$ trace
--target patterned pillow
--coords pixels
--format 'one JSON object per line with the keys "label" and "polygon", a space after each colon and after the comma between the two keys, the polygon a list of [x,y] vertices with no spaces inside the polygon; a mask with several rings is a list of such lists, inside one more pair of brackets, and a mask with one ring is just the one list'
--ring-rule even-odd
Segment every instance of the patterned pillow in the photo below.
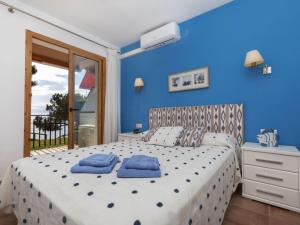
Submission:
{"label": "patterned pillow", "polygon": [[203,140],[203,144],[205,145],[209,145],[220,146],[229,147],[233,149],[235,149],[235,143],[236,143],[235,139],[231,134],[223,133],[219,133],[207,132],[204,136]]}
{"label": "patterned pillow", "polygon": [[185,127],[181,138],[180,139],[180,145],[183,147],[198,147],[201,145],[205,132],[205,131],[203,128],[199,127],[187,127],[186,129]]}
{"label": "patterned pillow", "polygon": [[183,129],[183,127],[160,127],[150,139],[149,144],[159,145],[163,146],[167,146],[172,147],[176,145],[177,138],[178,138]]}
{"label": "patterned pillow", "polygon": [[150,139],[155,133],[158,129],[159,128],[153,128],[149,130],[148,130],[146,134],[142,136],[142,139],[144,142],[148,142]]}

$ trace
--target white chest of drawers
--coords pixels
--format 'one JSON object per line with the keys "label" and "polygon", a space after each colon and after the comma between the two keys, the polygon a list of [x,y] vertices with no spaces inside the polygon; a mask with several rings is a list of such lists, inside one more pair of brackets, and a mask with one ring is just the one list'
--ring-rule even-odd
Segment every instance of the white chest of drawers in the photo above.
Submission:
{"label": "white chest of drawers", "polygon": [[295,146],[281,146],[273,148],[263,147],[256,143],[245,143],[242,147],[243,190],[243,196],[249,198],[266,203],[291,210],[298,212],[300,212],[300,153]]}

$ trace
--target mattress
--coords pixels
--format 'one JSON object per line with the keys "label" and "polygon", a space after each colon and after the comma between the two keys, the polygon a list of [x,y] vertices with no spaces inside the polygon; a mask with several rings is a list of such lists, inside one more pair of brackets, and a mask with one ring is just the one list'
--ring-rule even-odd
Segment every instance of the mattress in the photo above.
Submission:
{"label": "mattress", "polygon": [[[186,147],[168,147],[149,145],[144,142],[136,140],[131,140],[58,153],[25,158],[11,164],[0,186],[0,209],[5,210],[12,208],[20,224],[31,224],[58,225],[62,224],[77,225],[93,225],[97,224],[114,225],[162,225],[221,224],[232,194],[240,180],[240,172],[236,149],[222,146],[205,145],[196,148]],[[117,178],[116,173],[121,164],[118,163],[111,174],[71,174],[69,169],[81,159],[96,153],[111,153],[118,154],[120,160],[135,154],[142,154],[158,157],[161,166],[162,178]]]}

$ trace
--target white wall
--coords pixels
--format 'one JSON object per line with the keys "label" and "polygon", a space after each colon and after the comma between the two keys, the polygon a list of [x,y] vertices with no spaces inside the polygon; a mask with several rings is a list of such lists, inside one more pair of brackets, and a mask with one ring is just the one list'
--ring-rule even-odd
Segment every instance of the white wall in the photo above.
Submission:
{"label": "white wall", "polygon": [[80,38],[47,24],[17,12],[13,14],[8,13],[7,8],[1,5],[0,8],[0,179],[1,179],[7,167],[13,161],[22,158],[23,154],[23,135],[24,99],[25,53],[25,30],[28,29],[33,31],[50,37],[106,57],[106,49]]}

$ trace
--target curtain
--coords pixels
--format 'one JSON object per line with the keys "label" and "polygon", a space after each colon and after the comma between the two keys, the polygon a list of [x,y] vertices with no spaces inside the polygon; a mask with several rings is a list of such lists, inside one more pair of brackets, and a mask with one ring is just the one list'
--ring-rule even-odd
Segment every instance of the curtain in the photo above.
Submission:
{"label": "curtain", "polygon": [[117,136],[120,131],[120,59],[119,55],[116,50],[108,49],[107,59],[106,78],[106,87],[105,106],[105,110],[104,133],[104,143],[108,143],[112,142],[117,141]]}

